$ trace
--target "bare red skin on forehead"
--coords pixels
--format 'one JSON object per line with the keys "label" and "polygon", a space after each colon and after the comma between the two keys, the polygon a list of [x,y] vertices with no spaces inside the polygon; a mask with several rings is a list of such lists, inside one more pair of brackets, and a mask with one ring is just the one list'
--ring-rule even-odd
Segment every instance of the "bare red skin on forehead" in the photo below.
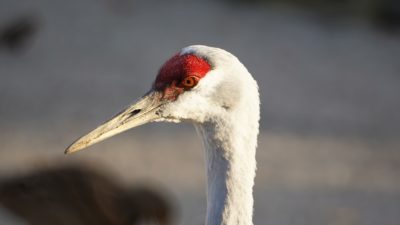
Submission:
{"label": "bare red skin on forehead", "polygon": [[162,91],[164,95],[163,97],[167,99],[174,100],[185,90],[180,84],[186,77],[193,76],[197,77],[199,80],[205,76],[209,72],[211,68],[210,64],[204,59],[195,55],[191,54],[182,55],[176,54],[171,58],[161,67],[157,76],[154,84],[154,88],[159,91]]}

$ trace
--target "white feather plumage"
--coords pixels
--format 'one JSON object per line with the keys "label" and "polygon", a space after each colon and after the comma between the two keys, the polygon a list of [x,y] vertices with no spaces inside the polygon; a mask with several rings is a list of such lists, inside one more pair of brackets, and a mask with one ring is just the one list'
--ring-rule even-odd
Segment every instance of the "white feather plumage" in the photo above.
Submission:
{"label": "white feather plumage", "polygon": [[234,56],[224,50],[200,45],[185,47],[180,54],[191,53],[206,58],[212,66],[212,70],[200,81],[198,85],[189,92],[183,93],[176,101],[169,104],[163,111],[163,116],[177,120],[193,122],[199,134],[202,138],[206,156],[207,188],[207,212],[206,225],[252,225],[253,202],[252,187],[253,189],[256,166],[255,152],[259,127],[259,97],[257,83],[239,60]]}

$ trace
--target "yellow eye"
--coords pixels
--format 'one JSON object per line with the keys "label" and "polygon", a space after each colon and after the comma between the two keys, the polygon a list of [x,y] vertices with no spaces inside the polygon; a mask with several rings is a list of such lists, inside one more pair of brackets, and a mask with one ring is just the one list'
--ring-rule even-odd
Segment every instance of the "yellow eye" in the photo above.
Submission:
{"label": "yellow eye", "polygon": [[185,78],[183,78],[185,79],[181,82],[182,86],[186,88],[187,89],[194,87],[196,85],[197,85],[199,78],[195,76],[190,76]]}

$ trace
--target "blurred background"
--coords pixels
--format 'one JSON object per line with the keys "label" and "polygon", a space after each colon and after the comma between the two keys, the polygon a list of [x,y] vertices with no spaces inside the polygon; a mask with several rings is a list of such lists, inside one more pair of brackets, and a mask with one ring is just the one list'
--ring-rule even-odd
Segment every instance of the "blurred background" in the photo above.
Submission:
{"label": "blurred background", "polygon": [[88,0],[52,1],[48,0],[0,0],[0,177],[18,176],[35,170],[62,165],[88,165],[108,174],[128,187],[143,184],[156,188],[171,198],[177,212],[174,224],[199,225],[204,223],[206,202],[203,154],[200,140],[190,124],[149,124],[124,133],[77,154],[64,156],[63,151],[71,142],[96,126],[145,93],[150,87],[161,64],[184,46],[195,44],[204,44],[223,48],[233,53],[243,62],[259,83],[262,103],[261,130],[257,155],[258,167],[255,189],[255,224],[292,225],[400,225],[400,2],[396,0],[250,0],[192,1]]}

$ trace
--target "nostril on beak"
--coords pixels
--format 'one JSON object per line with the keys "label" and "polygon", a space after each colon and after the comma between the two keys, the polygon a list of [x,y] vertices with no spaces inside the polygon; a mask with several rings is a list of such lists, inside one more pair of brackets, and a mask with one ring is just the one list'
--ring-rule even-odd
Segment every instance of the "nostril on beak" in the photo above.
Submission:
{"label": "nostril on beak", "polygon": [[141,112],[141,109],[136,109],[134,110],[130,113],[130,117],[134,116]]}

